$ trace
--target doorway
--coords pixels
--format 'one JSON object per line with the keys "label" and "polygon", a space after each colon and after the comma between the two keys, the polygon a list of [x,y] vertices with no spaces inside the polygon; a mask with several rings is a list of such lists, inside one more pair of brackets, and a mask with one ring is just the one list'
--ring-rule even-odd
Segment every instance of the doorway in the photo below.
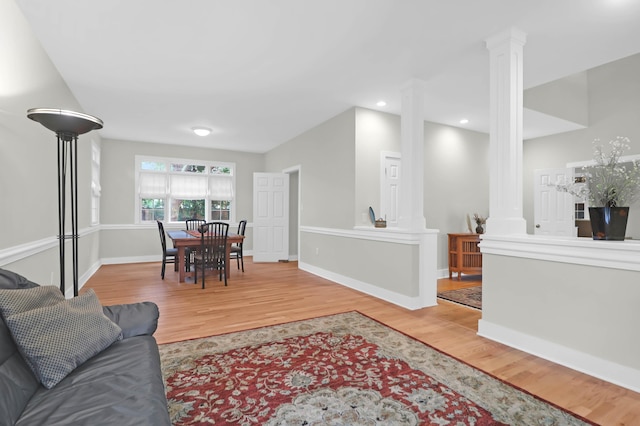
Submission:
{"label": "doorway", "polygon": [[296,166],[283,170],[283,172],[289,174],[289,252],[288,261],[299,261],[299,232],[300,210],[300,200],[301,186],[300,184],[301,166]]}

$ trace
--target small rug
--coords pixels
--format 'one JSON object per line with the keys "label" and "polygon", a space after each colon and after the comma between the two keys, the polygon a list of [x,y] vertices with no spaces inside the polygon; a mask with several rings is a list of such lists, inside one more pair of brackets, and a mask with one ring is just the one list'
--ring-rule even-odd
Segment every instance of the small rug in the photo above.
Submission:
{"label": "small rug", "polygon": [[438,298],[482,310],[482,286],[475,286],[473,287],[464,288],[440,292],[436,293]]}
{"label": "small rug", "polygon": [[498,380],[431,347],[392,329],[357,312],[340,314],[189,341],[159,345],[171,419],[174,425],[208,424],[275,425],[504,425],[585,425],[580,418]]}

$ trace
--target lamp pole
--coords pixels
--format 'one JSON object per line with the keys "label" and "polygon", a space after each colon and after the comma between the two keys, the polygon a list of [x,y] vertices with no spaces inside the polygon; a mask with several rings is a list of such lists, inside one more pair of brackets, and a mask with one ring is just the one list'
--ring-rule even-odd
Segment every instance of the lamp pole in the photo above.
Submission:
{"label": "lamp pole", "polygon": [[[78,200],[77,177],[77,147],[78,135],[103,128],[103,122],[99,118],[76,112],[57,109],[36,108],[27,110],[27,117],[41,124],[48,129],[53,131],[57,134],[58,180],[58,229],[60,272],[60,291],[66,296],[65,273],[65,244],[67,239],[71,240],[72,246],[72,264],[74,297],[78,295]],[[70,194],[71,230],[69,234],[66,233],[66,215],[67,175],[68,171],[70,175]]]}

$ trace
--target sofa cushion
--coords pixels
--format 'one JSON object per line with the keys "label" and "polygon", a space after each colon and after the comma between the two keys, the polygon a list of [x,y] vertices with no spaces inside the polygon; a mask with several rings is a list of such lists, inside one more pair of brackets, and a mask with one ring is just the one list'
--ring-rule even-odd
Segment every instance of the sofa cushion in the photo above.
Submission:
{"label": "sofa cushion", "polygon": [[76,369],[51,390],[40,388],[26,406],[23,413],[16,426],[65,426],[69,425],[80,426],[110,425],[127,426],[170,426],[170,424],[157,344],[153,336],[139,336],[118,341]]}
{"label": "sofa cushion", "polygon": [[[40,385],[32,371],[20,354],[0,314],[0,414],[0,426],[13,426],[19,417],[24,407]],[[14,272],[0,268],[0,289],[21,289],[38,287],[37,284]]]}
{"label": "sofa cushion", "polygon": [[13,426],[17,420],[26,405],[38,388],[41,388],[40,384],[19,352],[4,322],[0,318],[0,414],[0,426]]}
{"label": "sofa cushion", "polygon": [[27,279],[23,276],[11,271],[0,268],[0,289],[7,289],[30,288],[36,287],[39,285],[32,282]]}
{"label": "sofa cushion", "polygon": [[158,306],[152,302],[147,301],[137,303],[103,306],[103,311],[105,315],[122,329],[123,339],[135,336],[144,335],[152,335],[156,330],[158,325],[159,311]]}
{"label": "sofa cushion", "polygon": [[[43,286],[31,289],[15,290],[0,290],[0,309],[7,325],[18,347],[39,380],[48,389],[53,387],[78,366],[103,350],[122,337],[121,329],[104,315],[102,307],[93,290],[75,298],[52,304],[50,294],[42,292]],[[32,308],[21,312],[16,312],[18,306]],[[43,306],[33,308],[38,305],[39,300]]]}

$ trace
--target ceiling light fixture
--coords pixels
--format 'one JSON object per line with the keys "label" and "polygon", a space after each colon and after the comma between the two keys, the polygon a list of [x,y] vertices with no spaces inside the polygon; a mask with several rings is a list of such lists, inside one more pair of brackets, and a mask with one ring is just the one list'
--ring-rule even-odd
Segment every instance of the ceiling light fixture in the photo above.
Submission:
{"label": "ceiling light fixture", "polygon": [[376,103],[377,106],[382,107],[386,106],[388,104],[385,101],[381,100]]}
{"label": "ceiling light fixture", "polygon": [[192,129],[195,134],[199,136],[207,136],[211,133],[211,129],[203,127],[195,127]]}
{"label": "ceiling light fixture", "polygon": [[462,119],[458,122],[461,124],[466,124],[470,121],[467,119]]}

